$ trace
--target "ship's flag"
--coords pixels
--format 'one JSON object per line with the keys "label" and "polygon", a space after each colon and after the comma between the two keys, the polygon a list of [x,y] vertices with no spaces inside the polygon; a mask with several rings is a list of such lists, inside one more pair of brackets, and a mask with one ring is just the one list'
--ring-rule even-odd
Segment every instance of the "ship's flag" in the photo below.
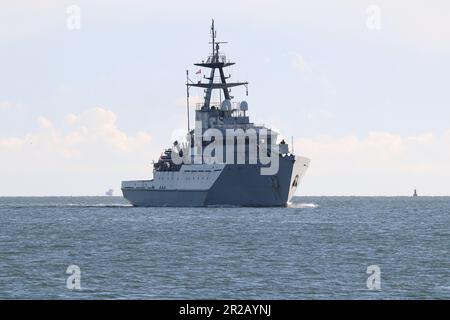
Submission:
{"label": "ship's flag", "polygon": [[194,74],[201,74],[201,69],[200,69]]}

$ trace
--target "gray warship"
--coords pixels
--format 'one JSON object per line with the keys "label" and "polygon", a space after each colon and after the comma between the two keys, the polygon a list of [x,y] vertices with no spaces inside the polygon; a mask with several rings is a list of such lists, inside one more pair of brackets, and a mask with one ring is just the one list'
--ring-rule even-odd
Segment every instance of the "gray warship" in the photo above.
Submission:
{"label": "gray warship", "polygon": [[[134,206],[161,207],[243,206],[258,207],[287,206],[298,188],[301,180],[309,166],[310,160],[305,157],[295,155],[292,149],[284,140],[278,142],[278,133],[264,126],[252,123],[248,115],[248,105],[246,101],[236,102],[231,94],[231,87],[245,87],[248,96],[248,82],[227,82],[231,75],[225,76],[224,69],[235,64],[229,61],[225,55],[220,52],[220,45],[224,43],[216,40],[216,33],[213,19],[211,27],[211,52],[206,60],[193,65],[210,71],[208,78],[204,75],[202,81],[191,81],[186,70],[187,133],[184,141],[175,141],[171,147],[166,149],[157,161],[153,163],[153,179],[147,180],[122,181],[121,189],[124,197]],[[189,118],[190,104],[190,88],[202,88],[205,95],[203,102],[195,105],[195,127],[191,131]],[[219,100],[214,102],[213,92],[221,94]],[[236,132],[245,133],[241,139]],[[224,135],[222,139],[217,138],[219,133]],[[216,148],[210,148],[216,142]],[[208,147],[211,152],[206,154]],[[268,163],[267,158],[273,163]]]}

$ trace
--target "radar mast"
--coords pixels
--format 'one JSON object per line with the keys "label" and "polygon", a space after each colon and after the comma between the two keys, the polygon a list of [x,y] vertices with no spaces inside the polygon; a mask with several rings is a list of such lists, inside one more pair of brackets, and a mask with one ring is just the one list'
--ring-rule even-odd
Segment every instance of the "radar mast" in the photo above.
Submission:
{"label": "radar mast", "polygon": [[[248,82],[233,82],[227,83],[226,81],[230,76],[226,77],[223,70],[225,68],[235,64],[236,63],[228,61],[225,55],[220,53],[220,44],[224,44],[228,42],[222,42],[216,41],[217,33],[215,29],[214,20],[213,18],[211,26],[211,42],[208,43],[212,45],[212,51],[206,62],[196,63],[193,65],[211,69],[209,77],[204,76],[204,79],[208,80],[208,82],[199,81],[194,83],[187,81],[186,85],[188,88],[193,87],[204,88],[205,90],[204,102],[201,110],[209,110],[211,101],[212,91],[216,89],[223,91],[225,100],[230,100],[233,98],[230,94],[230,88],[240,86],[246,86],[248,89]],[[214,82],[216,70],[218,70],[220,78],[220,82]]]}

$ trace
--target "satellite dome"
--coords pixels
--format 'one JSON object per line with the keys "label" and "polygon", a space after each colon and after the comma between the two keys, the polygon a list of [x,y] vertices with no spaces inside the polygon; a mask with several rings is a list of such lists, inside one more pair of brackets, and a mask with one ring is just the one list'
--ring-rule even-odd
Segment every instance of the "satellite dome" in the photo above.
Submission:
{"label": "satellite dome", "polygon": [[241,103],[240,101],[240,106],[239,106],[241,111],[247,111],[248,109],[248,103],[246,101],[242,101]]}
{"label": "satellite dome", "polygon": [[221,105],[221,109],[225,111],[225,110],[228,111],[232,109],[232,104],[230,100],[228,99],[227,99],[223,101]]}

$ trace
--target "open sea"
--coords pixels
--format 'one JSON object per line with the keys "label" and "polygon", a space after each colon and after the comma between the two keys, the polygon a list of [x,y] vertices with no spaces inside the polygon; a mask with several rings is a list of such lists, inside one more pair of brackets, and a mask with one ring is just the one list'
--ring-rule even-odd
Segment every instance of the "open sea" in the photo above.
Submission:
{"label": "open sea", "polygon": [[[450,197],[299,197],[287,208],[134,208],[120,197],[0,197],[0,299],[364,299],[450,299]],[[65,272],[71,264],[79,267],[81,289],[69,289],[65,283],[70,275]],[[379,269],[380,289],[368,286],[368,267],[376,265]]]}

